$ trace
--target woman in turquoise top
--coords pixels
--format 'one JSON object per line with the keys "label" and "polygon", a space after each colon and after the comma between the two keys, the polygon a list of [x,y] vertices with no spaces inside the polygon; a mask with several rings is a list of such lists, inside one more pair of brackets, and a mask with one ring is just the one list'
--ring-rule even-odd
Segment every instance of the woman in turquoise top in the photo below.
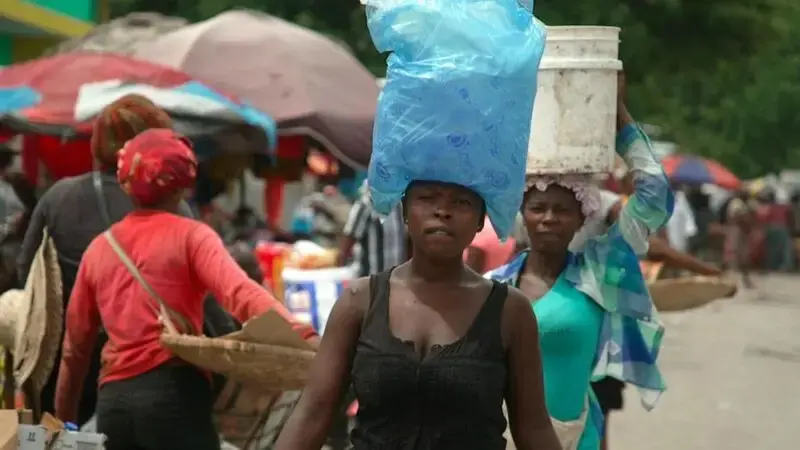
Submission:
{"label": "woman in turquoise top", "polygon": [[647,252],[647,238],[668,220],[672,210],[673,200],[667,179],[658,161],[653,157],[646,137],[632,119],[624,104],[624,84],[620,83],[617,120],[618,132],[617,152],[624,158],[634,175],[635,192],[607,234],[590,239],[579,252],[569,252],[568,246],[586,218],[596,212],[599,206],[599,192],[590,178],[583,176],[529,176],[522,211],[532,248],[486,276],[518,286],[531,300],[539,325],[547,406],[565,450],[598,450],[601,440],[602,416],[590,387],[591,381],[607,376],[638,386],[645,406],[650,409],[665,387],[655,363],[663,332],[639,268],[638,255]]}

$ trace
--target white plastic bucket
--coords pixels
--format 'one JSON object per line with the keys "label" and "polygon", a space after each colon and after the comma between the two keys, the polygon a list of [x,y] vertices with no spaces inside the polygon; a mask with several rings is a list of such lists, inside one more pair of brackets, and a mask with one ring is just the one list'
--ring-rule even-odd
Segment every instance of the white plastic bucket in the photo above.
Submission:
{"label": "white plastic bucket", "polygon": [[285,268],[282,273],[285,294],[284,301],[287,308],[298,321],[309,324],[321,335],[324,331],[329,316],[334,305],[349,282],[355,278],[355,270],[349,266],[344,268],[338,268],[311,270],[304,270],[289,268]]}
{"label": "white plastic bucket", "polygon": [[547,27],[547,41],[538,76],[538,88],[533,113],[527,165],[527,174],[557,173],[589,173],[610,172],[614,167],[617,97],[617,76],[622,67],[618,54],[620,29],[615,27],[579,26]]}

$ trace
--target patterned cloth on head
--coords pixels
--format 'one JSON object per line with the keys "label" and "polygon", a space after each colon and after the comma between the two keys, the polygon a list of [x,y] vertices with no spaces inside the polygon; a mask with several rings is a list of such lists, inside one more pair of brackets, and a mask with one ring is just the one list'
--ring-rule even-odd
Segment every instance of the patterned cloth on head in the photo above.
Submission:
{"label": "patterned cloth on head", "polygon": [[126,142],[145,130],[153,128],[172,128],[172,122],[168,114],[148,99],[140,95],[132,94],[120,98],[104,108],[96,119],[93,130],[91,141],[91,151],[94,158],[106,169],[111,169],[115,167],[117,162],[117,152],[124,146]]}
{"label": "patterned cloth on head", "polygon": [[[639,256],[647,253],[649,236],[666,224],[673,210],[674,198],[667,178],[658,160],[652,155],[648,139],[638,126],[628,125],[618,135],[617,152],[625,159],[633,174],[635,192],[625,204],[618,220],[606,234],[589,239],[582,251],[570,252],[564,277],[606,311],[596,356],[593,380],[610,377],[638,386],[644,408],[651,409],[666,387],[656,363],[664,331],[639,266]],[[524,269],[528,253],[523,252],[508,264],[486,274],[490,278],[518,286],[520,273]]]}
{"label": "patterned cloth on head", "polygon": [[117,176],[121,186],[134,200],[139,206],[151,206],[156,204],[177,191],[191,187],[196,179],[197,162],[188,139],[168,129],[151,129],[140,134],[128,142],[118,153],[118,165]]}

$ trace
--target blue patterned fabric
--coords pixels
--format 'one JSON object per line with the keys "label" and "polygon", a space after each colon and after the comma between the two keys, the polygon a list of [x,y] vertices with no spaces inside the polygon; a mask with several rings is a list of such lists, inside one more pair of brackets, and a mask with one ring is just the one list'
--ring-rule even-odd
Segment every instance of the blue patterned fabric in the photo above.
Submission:
{"label": "blue patterned fabric", "polygon": [[369,29],[376,47],[381,52],[390,52],[386,82],[378,102],[373,141],[373,150],[368,175],[373,207],[381,214],[388,214],[404,194],[411,181],[434,181],[457,184],[473,190],[485,200],[488,214],[497,233],[502,237],[509,236],[522,197],[527,151],[538,69],[545,43],[545,27],[517,0],[425,0],[366,0]]}
{"label": "blue patterned fabric", "polygon": [[[593,375],[594,380],[609,376],[637,386],[644,407],[650,410],[666,387],[656,363],[664,330],[650,296],[639,266],[639,256],[647,253],[649,236],[668,221],[674,207],[674,197],[659,161],[653,156],[648,139],[638,126],[629,125],[619,133],[616,149],[633,172],[635,192],[623,208],[618,221],[612,226],[607,234],[590,238],[582,252],[571,253],[563,276],[579,290],[587,295],[606,311],[602,326]],[[528,253],[524,251],[508,264],[485,274],[490,278],[518,286],[520,273],[525,266]]]}

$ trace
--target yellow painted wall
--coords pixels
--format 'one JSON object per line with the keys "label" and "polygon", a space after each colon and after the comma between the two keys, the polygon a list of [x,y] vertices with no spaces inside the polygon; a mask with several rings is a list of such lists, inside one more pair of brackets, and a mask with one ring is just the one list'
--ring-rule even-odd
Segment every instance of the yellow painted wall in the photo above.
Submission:
{"label": "yellow painted wall", "polygon": [[[59,12],[55,10],[22,0],[2,0],[0,3],[0,14],[4,19],[34,27],[52,35],[66,37],[75,37],[83,35],[92,29],[95,24]],[[91,5],[96,9],[97,5]]]}
{"label": "yellow painted wall", "polygon": [[0,17],[32,26],[41,28],[48,36],[11,35],[0,33],[0,65],[21,62],[39,57],[48,49],[56,45],[60,39],[79,36],[89,31],[94,26],[93,21],[104,22],[108,20],[108,0],[0,0]]}

